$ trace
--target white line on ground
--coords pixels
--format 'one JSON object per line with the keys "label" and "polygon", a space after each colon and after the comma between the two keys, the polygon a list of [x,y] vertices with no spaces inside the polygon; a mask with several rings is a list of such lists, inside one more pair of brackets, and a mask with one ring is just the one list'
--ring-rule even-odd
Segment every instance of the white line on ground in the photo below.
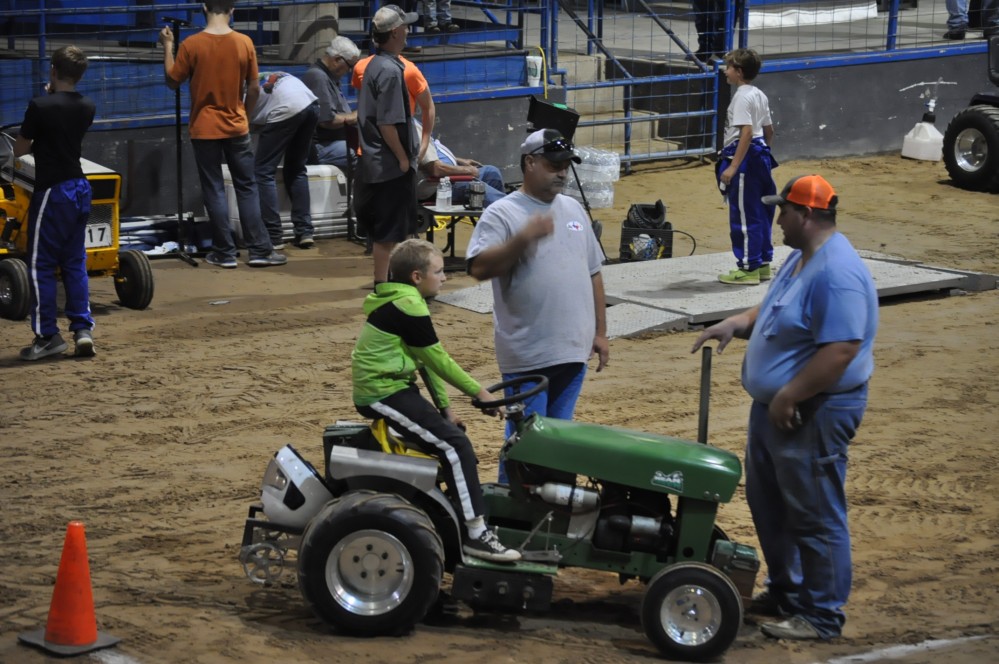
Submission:
{"label": "white line on ground", "polygon": [[140,664],[139,660],[134,659],[122,653],[111,650],[102,650],[90,653],[89,659],[98,661],[102,664]]}
{"label": "white line on ground", "polygon": [[917,652],[927,652],[981,639],[992,638],[988,635],[982,635],[946,640],[929,640],[917,644],[893,646],[869,652],[831,659],[819,664],[856,664],[866,662],[878,662],[893,659],[898,659]]}

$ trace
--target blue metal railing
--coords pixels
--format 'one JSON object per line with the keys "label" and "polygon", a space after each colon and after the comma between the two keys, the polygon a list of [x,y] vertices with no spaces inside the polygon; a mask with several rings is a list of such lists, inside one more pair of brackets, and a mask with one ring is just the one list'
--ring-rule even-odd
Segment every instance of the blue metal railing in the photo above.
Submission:
{"label": "blue metal railing", "polygon": [[[101,128],[152,126],[172,123],[173,93],[163,85],[160,49],[107,48],[103,46],[113,41],[154,46],[163,15],[182,16],[196,25],[203,23],[201,2],[159,2],[144,4],[122,0],[0,0],[0,20],[8,25],[7,42],[9,51],[25,53],[25,57],[0,60],[0,69],[8,83],[0,108],[5,122],[20,118],[29,99],[40,92],[48,71],[48,51],[54,40],[90,39],[101,43],[102,52],[92,58],[90,70],[81,83],[81,90],[101,100]],[[442,76],[435,95],[442,103],[509,96],[523,96],[541,91],[513,80],[525,47],[526,18],[536,15],[549,77],[567,79],[559,63],[560,7],[570,19],[570,27],[586,36],[585,53],[602,55],[616,79],[602,82],[581,82],[564,86],[570,91],[616,87],[623,91],[623,115],[605,119],[583,119],[579,126],[625,125],[625,163],[664,156],[662,152],[633,150],[631,126],[636,122],[654,122],[700,118],[711,124],[712,137],[717,129],[717,70],[693,59],[688,72],[658,76],[636,76],[613,43],[606,42],[605,23],[611,15],[603,0],[588,0],[586,16],[580,16],[566,0],[542,0],[534,5],[525,0],[500,0],[492,2],[454,0],[455,5],[481,11],[490,36],[499,36],[507,49],[498,51],[496,70],[504,79],[494,86],[485,86],[479,65],[468,68],[479,74],[464,86],[434,62],[425,63],[428,70]],[[876,47],[863,52],[768,53],[763,48],[764,71],[790,71],[985,52],[986,42],[977,40],[952,44],[925,46],[905,45],[900,18],[900,0],[890,0],[885,27]],[[638,86],[668,85],[680,81],[703,84],[710,107],[683,110],[674,113],[636,112],[634,92]],[[749,10],[778,6],[808,6],[800,0],[728,0],[726,11],[726,47],[749,45]],[[237,2],[236,19],[252,25],[260,44],[269,40],[265,13],[288,7],[316,4],[316,0],[249,0]],[[632,5],[685,54],[691,56],[691,50],[673,31],[669,23],[644,0],[628,0]],[[445,44],[448,36],[429,36],[416,32],[414,43]],[[306,66],[283,64],[279,67],[296,73]],[[696,150],[702,153],[713,151],[714,144]],[[186,85],[183,89],[185,113],[188,106]],[[690,153],[683,148],[665,155]],[[331,0],[330,4],[341,4],[349,0]]]}

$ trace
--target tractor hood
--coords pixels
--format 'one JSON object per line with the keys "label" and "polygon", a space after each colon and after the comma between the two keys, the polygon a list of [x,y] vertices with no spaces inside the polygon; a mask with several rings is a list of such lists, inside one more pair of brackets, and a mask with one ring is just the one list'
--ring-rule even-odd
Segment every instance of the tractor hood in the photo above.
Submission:
{"label": "tractor hood", "polygon": [[704,444],[612,427],[534,416],[528,420],[519,440],[507,453],[507,459],[569,472],[613,483],[703,500],[727,502],[732,498],[741,475],[741,464],[737,456],[730,452]]}

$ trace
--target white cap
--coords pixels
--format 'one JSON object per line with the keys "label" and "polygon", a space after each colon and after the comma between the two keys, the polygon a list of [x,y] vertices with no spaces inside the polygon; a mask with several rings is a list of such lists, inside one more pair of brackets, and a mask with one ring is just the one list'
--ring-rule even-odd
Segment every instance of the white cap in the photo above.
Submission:
{"label": "white cap", "polygon": [[392,4],[384,6],[377,10],[372,20],[373,31],[380,33],[388,32],[400,26],[415,23],[418,19],[418,15],[412,12],[408,13],[403,11],[399,6]]}

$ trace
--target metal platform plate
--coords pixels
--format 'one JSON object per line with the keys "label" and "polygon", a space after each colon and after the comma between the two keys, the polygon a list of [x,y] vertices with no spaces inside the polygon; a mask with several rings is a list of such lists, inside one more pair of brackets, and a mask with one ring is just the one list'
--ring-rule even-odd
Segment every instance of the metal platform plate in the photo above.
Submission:
{"label": "metal platform plate", "polygon": [[[732,269],[735,263],[729,252],[658,260],[604,265],[603,276],[608,305],[608,337],[615,338],[652,330],[676,329],[714,322],[759,303],[766,292],[767,285],[737,286],[722,284],[716,276]],[[991,290],[999,287],[999,276],[924,265],[876,252],[860,252],[872,274],[880,297],[958,289],[969,291]],[[481,284],[438,296],[440,301],[481,313],[492,312],[492,292],[488,283]],[[773,267],[776,271],[791,252],[790,247],[775,247]]]}

